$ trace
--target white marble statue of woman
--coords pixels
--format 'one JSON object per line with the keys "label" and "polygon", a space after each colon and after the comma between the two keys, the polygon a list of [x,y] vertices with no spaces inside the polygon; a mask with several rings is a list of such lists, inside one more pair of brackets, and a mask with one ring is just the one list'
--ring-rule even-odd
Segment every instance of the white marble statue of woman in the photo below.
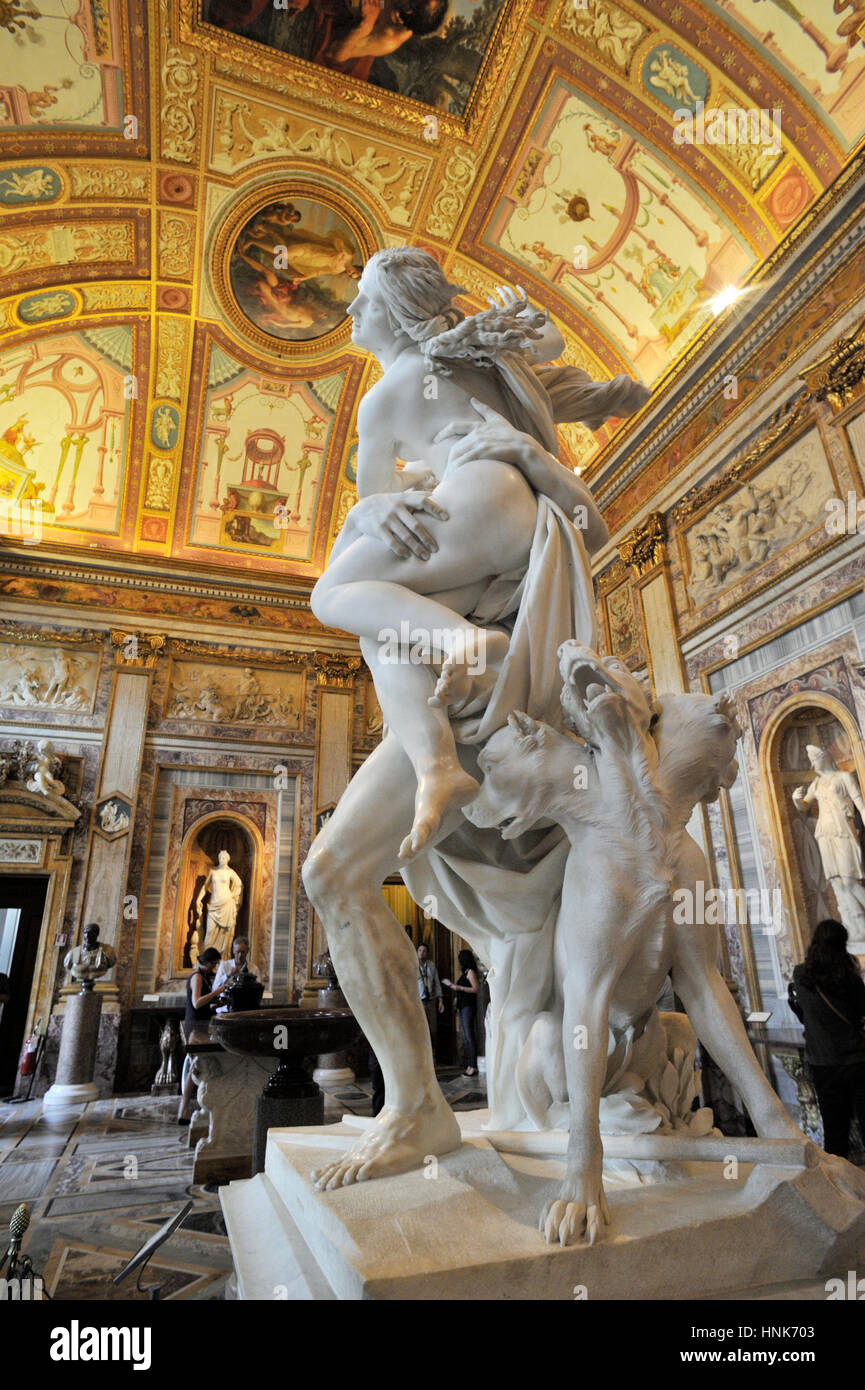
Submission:
{"label": "white marble statue of woman", "polygon": [[[303,868],[304,889],[323,922],[341,986],[383,1069],[387,1104],[357,1147],[317,1175],[318,1186],[330,1188],[420,1166],[427,1154],[442,1154],[459,1144],[459,1127],[436,1081],[427,1023],[417,995],[415,951],[381,894],[381,884],[398,869],[415,901],[433,896],[436,916],[491,961],[491,985],[499,1026],[491,1084],[498,1089],[490,1124],[505,1129],[518,1123],[514,1073],[521,1043],[552,988],[552,943],[568,846],[558,829],[533,831],[506,841],[467,822],[461,806],[475,793],[478,750],[515,708],[562,727],[557,649],[569,637],[596,646],[596,616],[587,551],[603,543],[607,531],[579,480],[558,465],[555,422],[581,420],[597,428],[604,418],[631,414],[648,396],[630,377],[597,384],[577,368],[531,365],[534,317],[515,299],[467,322],[452,301],[457,291],[429,254],[406,246],[377,254],[365,269],[352,309],[354,343],[375,353],[386,371],[360,408],[359,494],[311,601],[318,618],[358,634],[388,729],[383,740],[357,772],[311,849]],[[430,665],[411,659],[412,629],[456,629],[496,650],[496,663],[469,684],[456,659],[439,682]],[[395,457],[418,460],[440,480],[430,493],[416,472],[396,472]],[[388,630],[401,636],[398,660]],[[508,636],[506,655],[491,633]]]}
{"label": "white marble statue of woman", "polygon": [[217,856],[218,863],[209,872],[196,900],[197,925],[200,929],[204,896],[209,890],[210,896],[207,914],[205,948],[214,947],[224,956],[236,924],[237,913],[242,901],[243,885],[239,875],[229,867],[230,854],[222,849]]}
{"label": "white marble statue of woman", "polygon": [[[383,663],[416,668],[402,680],[399,700],[382,704],[386,720],[412,761],[417,783],[414,822],[399,851],[407,861],[434,839],[444,819],[475,796],[479,783],[460,765],[450,722],[450,711],[463,707],[480,679],[491,686],[509,651],[508,634],[469,619],[488,589],[491,577],[524,568],[534,535],[537,508],[532,489],[552,499],[570,517],[579,506],[592,548],[606,538],[606,529],[587,488],[571,470],[557,463],[554,404],[534,366],[561,354],[565,345],[557,329],[522,297],[508,291],[488,310],[467,318],[452,302],[460,287],[450,284],[433,257],[418,248],[398,247],[377,252],[366,266],[351,308],[353,342],[374,352],[385,372],[358,409],[358,497],[417,488],[418,472],[396,470],[397,458],[417,460],[436,484],[420,506],[432,517],[453,519],[438,541],[427,529],[411,529],[409,511],[395,524],[396,554],[383,550],[381,531],[359,532],[362,513],[350,512],[326,571],[313,592],[311,605],[320,622],[357,635],[377,687]],[[462,462],[453,439],[478,425],[477,402],[520,427],[527,424],[551,453],[523,460],[523,478],[510,463],[494,456]],[[576,368],[558,368],[554,380],[572,390],[571,411],[560,418],[590,420],[610,411],[610,383],[597,384]],[[648,398],[646,390],[626,377],[613,384],[618,414],[630,413]]]}
{"label": "white marble statue of woman", "polygon": [[806,750],[810,764],[817,774],[807,788],[797,787],[792,794],[798,810],[805,811],[815,799],[818,805],[818,816],[815,834],[826,878],[833,890],[842,922],[857,942],[865,942],[865,885],[863,881],[863,861],[854,814],[854,806],[865,822],[865,801],[854,773],[838,770],[829,754],[819,746],[807,745]]}

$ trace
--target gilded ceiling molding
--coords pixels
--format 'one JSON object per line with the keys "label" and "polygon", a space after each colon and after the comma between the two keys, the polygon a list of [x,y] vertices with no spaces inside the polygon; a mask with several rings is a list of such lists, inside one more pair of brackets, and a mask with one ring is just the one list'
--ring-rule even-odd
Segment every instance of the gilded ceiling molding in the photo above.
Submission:
{"label": "gilded ceiling molding", "polygon": [[127,632],[113,628],[110,633],[110,640],[115,653],[115,666],[122,667],[153,668],[166,646],[166,636],[158,634]]}
{"label": "gilded ceiling molding", "polygon": [[349,689],[353,688],[355,676],[362,666],[361,655],[351,656],[316,651],[313,655],[313,663],[316,673],[316,683],[318,687]]}
{"label": "gilded ceiling molding", "polygon": [[620,559],[634,570],[636,577],[640,578],[666,560],[666,523],[662,513],[654,510],[645,519],[618,548]]}
{"label": "gilded ceiling molding", "polygon": [[159,210],[158,259],[160,277],[175,279],[188,279],[192,277],[196,230],[195,217]]}
{"label": "gilded ceiling molding", "polygon": [[120,164],[88,164],[70,164],[64,171],[69,182],[70,194],[73,199],[103,199],[107,197],[149,202],[151,195],[151,171]]}
{"label": "gilded ceiling molding", "polygon": [[478,171],[474,153],[468,146],[458,145],[448,159],[426,220],[425,229],[429,234],[444,240],[449,239],[460,216],[466,209],[468,197]]}
{"label": "gilded ceiling molding", "polygon": [[834,415],[838,415],[852,403],[865,395],[865,319],[850,336],[836,340],[825,355],[801,372],[813,397],[817,400],[828,401]]}
{"label": "gilded ceiling molding", "polygon": [[85,311],[93,312],[112,311],[118,309],[140,310],[149,308],[151,297],[150,285],[131,282],[112,282],[107,284],[85,285],[79,287]]}
{"label": "gilded ceiling molding", "polygon": [[180,402],[182,397],[188,328],[186,320],[180,318],[160,316],[158,323],[158,341],[155,397],[163,397]]}

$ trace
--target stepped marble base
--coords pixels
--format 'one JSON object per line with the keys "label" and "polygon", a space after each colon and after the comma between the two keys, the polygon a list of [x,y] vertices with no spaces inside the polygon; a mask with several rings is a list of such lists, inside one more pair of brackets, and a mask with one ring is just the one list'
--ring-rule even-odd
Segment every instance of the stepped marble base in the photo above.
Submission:
{"label": "stepped marble base", "polygon": [[[828,1160],[811,1144],[730,1138],[710,1142],[707,1160],[669,1159],[673,1138],[660,1142],[656,1159],[649,1158],[653,1137],[604,1141],[607,1153],[632,1153],[632,1159],[605,1159],[605,1178],[613,1222],[606,1239],[595,1246],[549,1247],[537,1229],[538,1215],[563,1175],[564,1134],[485,1135],[480,1127],[486,1112],[462,1114],[463,1147],[418,1171],[327,1192],[314,1191],[309,1173],[343,1151],[369,1122],[348,1116],[340,1125],[269,1131],[265,1173],[220,1191],[241,1298],[468,1300],[826,1298],[825,1283],[865,1261],[865,1176],[839,1160]],[[700,1141],[690,1141],[682,1154],[689,1155]]]}
{"label": "stepped marble base", "polygon": [[57,1106],[69,1106],[82,1105],[99,1098],[99,1088],[94,1082],[87,1083],[53,1084],[46,1092],[42,1099],[43,1107],[50,1108]]}

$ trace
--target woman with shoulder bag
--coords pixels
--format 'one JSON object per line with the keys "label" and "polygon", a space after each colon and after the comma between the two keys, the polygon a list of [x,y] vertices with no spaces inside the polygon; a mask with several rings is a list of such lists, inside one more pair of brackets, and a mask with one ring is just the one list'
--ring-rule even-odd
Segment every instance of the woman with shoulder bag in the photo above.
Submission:
{"label": "woman with shoulder bag", "polygon": [[829,919],[817,925],[804,962],[795,967],[788,994],[791,1007],[805,1027],[805,1059],[813,1078],[823,1124],[825,1152],[848,1157],[850,1124],[855,1116],[865,1146],[865,984],[853,958],[847,951],[848,933],[840,922]]}

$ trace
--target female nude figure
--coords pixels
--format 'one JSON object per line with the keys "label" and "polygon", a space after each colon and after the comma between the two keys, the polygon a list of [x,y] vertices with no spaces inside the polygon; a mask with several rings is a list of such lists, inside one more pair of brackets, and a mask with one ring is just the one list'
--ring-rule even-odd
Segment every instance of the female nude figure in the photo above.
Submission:
{"label": "female nude figure", "polygon": [[[314,590],[310,604],[320,621],[358,636],[388,724],[412,762],[417,779],[414,822],[399,855],[408,861],[435,837],[445,817],[474,798],[479,784],[459,764],[449,712],[467,701],[477,675],[494,676],[508,654],[508,634],[472,623],[468,617],[494,577],[525,567],[534,534],[536,504],[533,489],[551,498],[569,517],[581,506],[592,549],[606,537],[605,526],[584,483],[552,457],[517,468],[494,457],[474,460],[462,467],[453,439],[478,425],[477,402],[519,427],[529,424],[542,443],[556,447],[552,401],[531,364],[560,355],[565,345],[557,330],[522,298],[505,291],[503,304],[467,319],[452,302],[459,288],[449,283],[434,258],[416,248],[402,247],[378,252],[366,266],[352,306],[353,341],[375,353],[385,373],[363,400],[358,413],[358,497],[417,487],[418,472],[396,472],[397,458],[418,460],[435,485],[422,504],[431,517],[451,518],[440,543],[423,528],[419,544],[408,513],[396,533],[396,555],[382,550],[381,536],[359,535],[350,512],[327,569]],[[406,646],[425,647],[425,667],[406,649],[399,653],[401,693],[395,701],[382,678],[383,643],[402,631],[412,634]],[[585,394],[587,374],[565,367],[554,374],[561,392],[563,372]],[[643,389],[629,382],[634,391],[631,410],[645,399]],[[429,667],[441,667],[437,681]]]}
{"label": "female nude figure", "polygon": [[[451,332],[463,318],[452,302],[455,292],[432,257],[409,246],[378,254],[364,272],[352,309],[354,342],[376,353],[386,373],[360,407],[359,493],[312,600],[318,617],[359,634],[388,728],[380,744],[355,775],[303,864],[303,886],[325,925],[330,952],[350,1004],[383,1068],[387,1105],[352,1150],[316,1174],[317,1186],[328,1189],[420,1166],[425,1155],[447,1153],[459,1144],[459,1127],[436,1081],[427,1025],[418,997],[416,953],[381,895],[381,883],[400,866],[400,846],[411,850],[421,799],[421,832],[426,833],[421,777],[445,790],[430,797],[434,825],[422,853],[460,829],[473,836],[459,804],[474,794],[474,778],[462,783],[446,704],[430,705],[437,679],[428,666],[382,661],[380,629],[395,627],[420,605],[426,628],[475,628],[463,615],[472,615],[487,584],[496,601],[503,586],[516,596],[512,605],[489,602],[487,609],[516,630],[531,586],[533,537],[549,520],[550,545],[538,544],[538,565],[574,563],[551,588],[561,602],[538,610],[545,648],[574,635],[574,606],[591,622],[593,603],[588,566],[577,564],[581,536],[591,550],[606,538],[606,530],[582,484],[556,462],[555,419],[579,419],[596,428],[606,417],[630,414],[649,394],[626,376],[600,385],[574,368],[490,369],[511,344],[531,338],[523,323],[505,325],[509,340],[497,328],[484,366],[458,355]],[[575,492],[562,497],[564,509],[538,499],[527,478],[579,489],[582,532],[570,518]],[[398,451],[441,477],[431,494],[420,476],[393,468]],[[518,677],[531,673],[526,647],[508,657]],[[464,674],[453,668],[440,697],[449,698]],[[427,366],[441,348],[450,377]]]}

